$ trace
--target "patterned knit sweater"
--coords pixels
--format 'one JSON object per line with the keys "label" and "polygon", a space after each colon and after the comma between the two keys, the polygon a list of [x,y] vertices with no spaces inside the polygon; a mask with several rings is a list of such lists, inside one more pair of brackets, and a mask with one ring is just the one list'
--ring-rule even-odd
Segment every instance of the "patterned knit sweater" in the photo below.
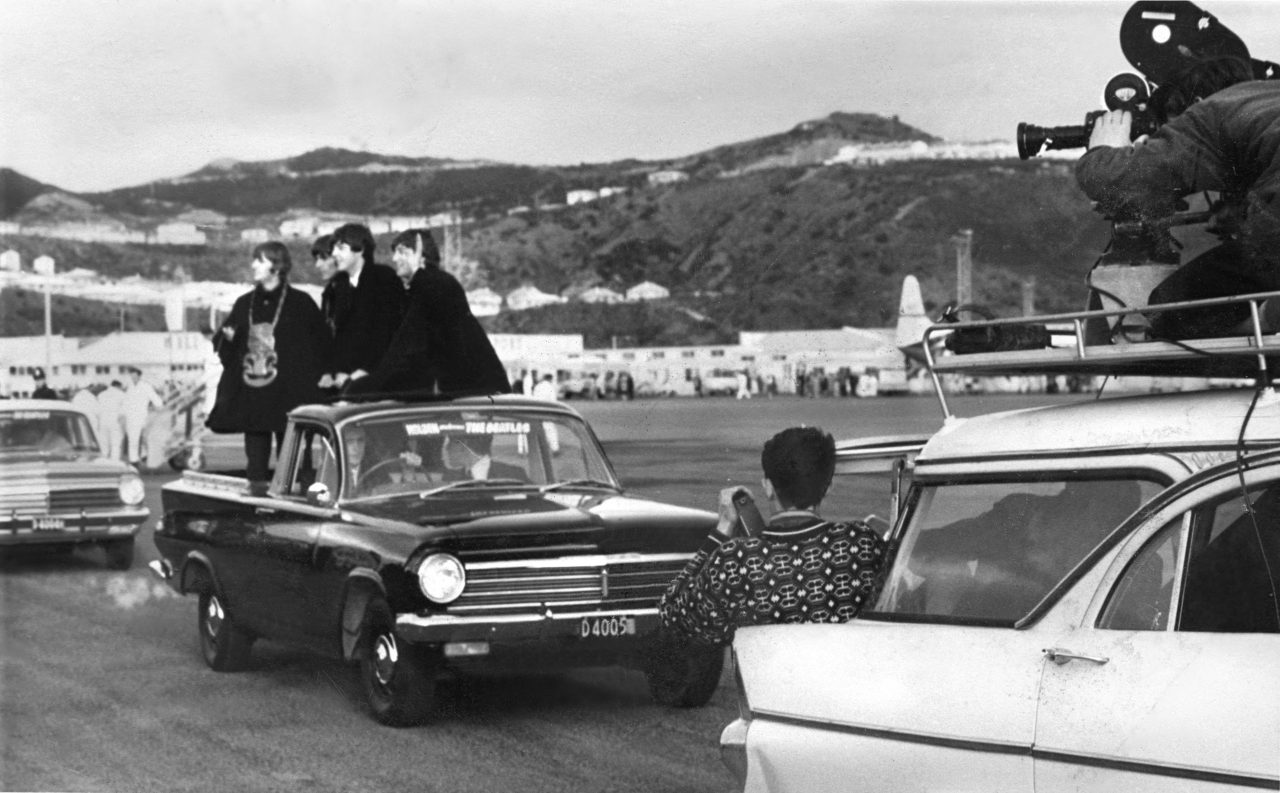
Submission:
{"label": "patterned knit sweater", "polygon": [[878,585],[885,554],[885,542],[864,522],[830,523],[809,512],[791,511],[776,514],[758,537],[739,537],[726,540],[715,533],[672,583],[659,603],[664,626],[687,636],[712,644],[730,643],[737,626],[780,623],[843,622],[856,616]]}

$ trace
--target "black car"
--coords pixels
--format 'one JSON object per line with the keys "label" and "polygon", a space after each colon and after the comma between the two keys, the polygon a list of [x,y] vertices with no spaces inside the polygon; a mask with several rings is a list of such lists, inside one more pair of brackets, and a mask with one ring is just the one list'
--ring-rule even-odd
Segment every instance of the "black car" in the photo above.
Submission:
{"label": "black car", "polygon": [[180,593],[198,595],[198,637],[206,664],[220,672],[243,668],[256,637],[283,641],[358,663],[373,716],[387,725],[413,724],[430,715],[436,679],[445,672],[625,664],[645,669],[654,698],[667,705],[694,706],[706,703],[718,684],[724,655],[721,649],[681,645],[659,630],[656,601],[715,526],[715,514],[626,495],[591,429],[576,412],[562,405],[517,397],[496,397],[413,404],[394,402],[304,406],[293,411],[268,493],[251,494],[243,477],[189,471],[163,488],[164,517],[154,538],[162,557],[151,566]]}

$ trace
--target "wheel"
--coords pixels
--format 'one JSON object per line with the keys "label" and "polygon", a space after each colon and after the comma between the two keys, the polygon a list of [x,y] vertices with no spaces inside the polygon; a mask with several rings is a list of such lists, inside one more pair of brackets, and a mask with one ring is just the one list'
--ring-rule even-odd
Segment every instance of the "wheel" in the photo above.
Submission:
{"label": "wheel", "polygon": [[400,640],[396,636],[385,604],[374,605],[366,617],[365,648],[360,661],[362,683],[374,718],[384,725],[399,727],[410,726],[420,723],[428,717],[434,703],[435,683],[433,666],[422,649]]}
{"label": "wheel", "polygon": [[169,457],[168,462],[171,468],[176,471],[190,470],[195,471],[203,470],[205,463],[203,451],[198,445],[181,450]]}
{"label": "wheel", "polygon": [[645,671],[650,693],[655,702],[665,706],[686,708],[703,706],[708,702],[718,686],[724,662],[724,648],[682,638],[665,631],[660,631],[650,648]]}
{"label": "wheel", "polygon": [[107,567],[114,570],[128,570],[132,565],[134,558],[135,538],[130,537],[125,539],[112,541],[104,545]]}
{"label": "wheel", "polygon": [[254,638],[252,634],[239,627],[227,611],[218,595],[208,592],[200,594],[198,605],[197,624],[200,646],[205,661],[211,669],[221,672],[237,671],[246,667]]}

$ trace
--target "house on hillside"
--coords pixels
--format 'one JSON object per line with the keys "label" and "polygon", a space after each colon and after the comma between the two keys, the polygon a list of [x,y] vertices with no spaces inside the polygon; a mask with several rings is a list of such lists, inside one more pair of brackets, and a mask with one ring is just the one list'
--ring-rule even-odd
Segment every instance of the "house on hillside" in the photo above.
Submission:
{"label": "house on hillside", "polygon": [[647,177],[649,185],[661,185],[672,184],[687,181],[689,177],[687,173],[679,170],[662,170],[649,173]]}
{"label": "house on hillside", "polygon": [[593,202],[600,198],[600,193],[595,190],[585,189],[569,190],[566,195],[566,201],[567,205],[572,205]]}
{"label": "house on hillside", "polygon": [[596,286],[585,290],[578,295],[578,301],[589,303],[597,303],[612,304],[624,301],[624,296],[618,292],[601,286]]}
{"label": "house on hillside", "polygon": [[166,245],[207,245],[207,237],[204,232],[199,230],[194,223],[184,222],[173,222],[158,225],[152,238],[153,244]]}
{"label": "house on hillside", "polygon": [[472,314],[478,317],[483,316],[492,316],[501,312],[503,297],[488,287],[484,287],[466,292],[467,300]]}
{"label": "house on hillside", "polygon": [[601,188],[599,192],[600,199],[608,198],[617,195],[621,195],[627,193],[629,188],[622,186],[607,186]]}
{"label": "house on hillside", "polygon": [[268,241],[270,237],[267,229],[261,228],[251,228],[242,230],[240,234],[241,241],[253,244],[258,244]]}
{"label": "house on hillside", "polygon": [[283,221],[278,228],[282,238],[307,238],[316,236],[319,219],[313,216],[301,216]]}
{"label": "house on hillside", "polygon": [[662,286],[650,281],[645,281],[626,290],[626,301],[629,302],[664,299],[670,296],[669,290]]}
{"label": "house on hillside", "polygon": [[21,272],[21,256],[19,252],[13,249],[9,249],[0,254],[0,271],[13,272]]}
{"label": "house on hillside", "polygon": [[507,295],[506,300],[507,305],[510,310],[517,311],[553,304],[566,302],[564,298],[557,295],[546,293],[531,285],[527,285],[514,290]]}

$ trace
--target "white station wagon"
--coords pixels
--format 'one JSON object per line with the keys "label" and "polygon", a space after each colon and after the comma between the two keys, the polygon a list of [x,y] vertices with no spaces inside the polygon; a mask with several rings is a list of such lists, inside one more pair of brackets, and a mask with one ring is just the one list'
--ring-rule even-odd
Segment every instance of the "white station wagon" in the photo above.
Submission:
{"label": "white station wagon", "polygon": [[1118,397],[948,421],[919,451],[890,541],[891,562],[879,598],[851,624],[748,627],[738,631],[733,645],[741,713],[721,736],[722,757],[749,791],[1154,791],[1280,789],[1280,394],[1273,390],[1242,389]]}

